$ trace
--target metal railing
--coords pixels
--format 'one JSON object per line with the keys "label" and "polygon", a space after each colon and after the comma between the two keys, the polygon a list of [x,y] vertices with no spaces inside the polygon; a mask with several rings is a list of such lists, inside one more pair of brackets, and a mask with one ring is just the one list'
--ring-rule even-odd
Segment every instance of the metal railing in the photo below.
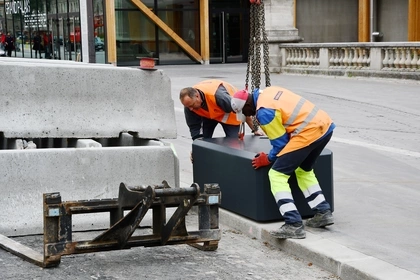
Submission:
{"label": "metal railing", "polygon": [[292,44],[280,44],[280,72],[296,73],[319,74],[351,76],[370,76],[394,78],[404,78],[420,80],[420,42],[405,43],[339,43],[305,44],[300,43]]}

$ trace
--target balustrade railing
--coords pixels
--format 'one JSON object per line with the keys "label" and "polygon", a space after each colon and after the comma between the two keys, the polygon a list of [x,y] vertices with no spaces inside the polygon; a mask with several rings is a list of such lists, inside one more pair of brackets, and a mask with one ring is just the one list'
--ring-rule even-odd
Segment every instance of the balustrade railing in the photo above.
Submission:
{"label": "balustrade railing", "polygon": [[358,71],[363,72],[388,73],[386,72],[399,73],[412,73],[410,76],[420,80],[420,43],[408,42],[406,43],[341,43],[319,44],[305,44],[301,43],[291,44],[280,44],[281,67],[281,71],[290,72],[297,70],[303,71],[305,69],[312,71],[327,71],[334,70],[335,73],[340,72],[350,72],[354,73]]}

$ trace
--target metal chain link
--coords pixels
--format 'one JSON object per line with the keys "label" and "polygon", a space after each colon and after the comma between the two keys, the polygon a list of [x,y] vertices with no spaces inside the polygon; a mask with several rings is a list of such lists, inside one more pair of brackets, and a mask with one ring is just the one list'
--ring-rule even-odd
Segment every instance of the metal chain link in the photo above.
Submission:
{"label": "metal chain link", "polygon": [[261,1],[260,15],[261,21],[263,41],[263,50],[264,68],[266,87],[272,86],[271,85],[269,67],[269,47],[268,42],[267,33],[265,29],[265,15],[264,17],[265,12],[264,5],[263,1]]}
{"label": "metal chain link", "polygon": [[[255,88],[260,88],[261,84],[261,44],[263,48],[263,64],[265,76],[265,83],[266,87],[271,85],[268,63],[269,55],[269,49],[267,36],[265,28],[265,13],[263,0],[261,0],[260,4],[252,3],[250,5],[250,41],[248,53],[248,59],[245,86],[248,90],[249,76],[251,72],[251,92],[253,92]],[[253,131],[258,130],[259,125],[255,117],[253,117]]]}
{"label": "metal chain link", "polygon": [[251,64],[251,60],[253,56],[253,52],[254,48],[253,47],[254,35],[255,15],[255,5],[252,5],[251,3],[250,8],[250,39],[248,51],[248,56],[247,65],[246,76],[245,87],[248,91],[249,80],[249,76]]}
{"label": "metal chain link", "polygon": [[260,49],[261,43],[261,23],[260,19],[261,13],[261,8],[262,4],[260,5],[256,5],[255,12],[256,16],[254,28],[255,30],[255,34],[254,45],[252,46],[254,50],[254,58],[252,61],[252,78],[251,76],[252,84],[252,89],[256,88],[260,88],[261,82],[261,53]]}

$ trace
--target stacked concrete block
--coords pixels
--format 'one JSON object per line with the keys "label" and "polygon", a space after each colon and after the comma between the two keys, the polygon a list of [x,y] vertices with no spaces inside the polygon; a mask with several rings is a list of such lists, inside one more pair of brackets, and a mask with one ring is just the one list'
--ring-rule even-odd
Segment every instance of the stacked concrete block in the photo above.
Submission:
{"label": "stacked concrete block", "polygon": [[[123,68],[106,65],[95,65],[82,63],[0,58],[0,79],[2,84],[0,94],[0,201],[2,210],[0,214],[0,235],[21,235],[43,232],[42,193],[59,192],[65,201],[74,200],[117,198],[119,185],[122,181],[131,186],[161,184],[164,179],[172,187],[179,187],[179,166],[176,154],[168,139],[176,138],[176,129],[174,107],[170,89],[170,79],[161,71],[147,71],[134,68]],[[73,221],[73,230],[109,227],[108,214],[102,215],[82,215]]]}
{"label": "stacked concrete block", "polygon": [[0,76],[1,81],[0,104],[2,104],[0,130],[8,138],[87,138],[91,137],[104,138],[118,137],[120,132],[136,132],[140,138],[176,138],[176,129],[174,125],[174,108],[170,93],[170,79],[161,71],[148,71],[132,68],[119,68],[106,65],[94,65],[76,62],[59,64],[44,60],[38,63],[2,58],[0,62]]}

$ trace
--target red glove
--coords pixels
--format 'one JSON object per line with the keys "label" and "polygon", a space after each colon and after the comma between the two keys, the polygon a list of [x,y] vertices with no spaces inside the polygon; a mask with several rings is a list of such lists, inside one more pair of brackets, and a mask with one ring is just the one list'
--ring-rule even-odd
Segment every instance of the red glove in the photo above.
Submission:
{"label": "red glove", "polygon": [[266,153],[262,152],[261,152],[257,154],[252,161],[252,165],[254,168],[255,169],[269,165],[271,163],[268,158],[268,156]]}

